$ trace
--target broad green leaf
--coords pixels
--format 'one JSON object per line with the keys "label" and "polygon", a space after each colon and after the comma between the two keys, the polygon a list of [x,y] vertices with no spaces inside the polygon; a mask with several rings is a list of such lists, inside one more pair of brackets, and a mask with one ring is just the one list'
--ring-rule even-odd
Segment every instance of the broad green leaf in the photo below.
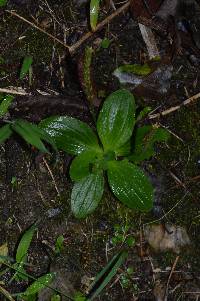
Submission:
{"label": "broad green leaf", "polygon": [[5,95],[1,101],[0,108],[0,117],[4,116],[7,113],[8,109],[14,98],[14,96],[10,95],[6,95],[6,97]]}
{"label": "broad green leaf", "polygon": [[55,273],[50,273],[40,277],[35,281],[27,288],[23,294],[26,296],[27,295],[33,295],[37,293],[42,289],[48,286],[53,281],[55,277]]}
{"label": "broad green leaf", "polygon": [[136,64],[130,65],[132,64],[126,64],[128,65],[123,65],[117,68],[114,72],[121,72],[132,73],[138,75],[144,76],[150,74],[152,71],[149,65],[147,64],[142,65]]}
{"label": "broad green leaf", "polygon": [[5,6],[7,4],[7,0],[0,0],[0,7]]}
{"label": "broad green leaf", "polygon": [[47,152],[48,154],[48,151],[42,141],[43,140],[47,142],[52,145],[55,150],[56,148],[54,141],[48,133],[36,125],[31,123],[24,120],[22,120],[18,119],[20,120],[15,120],[15,121],[12,125],[12,129],[16,132],[28,143],[34,146],[38,149],[43,152]]}
{"label": "broad green leaf", "polygon": [[143,211],[147,211],[151,209],[153,204],[153,188],[147,177],[140,168],[125,160],[121,161],[115,161],[109,162],[108,169],[108,181],[111,188],[115,196],[123,203],[130,208],[137,209]]}
{"label": "broad green leaf", "polygon": [[81,154],[74,158],[71,164],[70,169],[70,176],[73,181],[79,181],[90,174],[91,172],[92,174],[92,167],[94,163],[98,160],[98,155],[100,155],[101,154],[94,151],[84,151],[86,152],[82,152]]}
{"label": "broad green leaf", "polygon": [[26,261],[27,253],[35,231],[36,231],[37,228],[35,224],[34,224],[27,230],[26,230],[21,239],[18,245],[16,253],[16,263],[20,263],[19,264]]}
{"label": "broad green leaf", "polygon": [[120,156],[126,156],[130,155],[131,151],[131,142],[129,139],[127,142],[114,152],[117,154],[115,155],[119,157]]}
{"label": "broad green leaf", "polygon": [[114,256],[112,259],[105,267],[95,278],[94,282],[92,283],[91,288],[87,296],[87,299],[92,300],[96,298],[116,274],[119,268],[127,257],[127,255],[128,255],[126,251],[122,251]]}
{"label": "broad green leaf", "polygon": [[74,155],[78,155],[84,151],[91,150],[99,150],[100,148],[98,144],[98,140],[92,129],[85,123],[75,118],[70,117],[66,116],[62,116],[58,117],[50,117],[43,120],[41,122],[39,125],[42,128],[54,139],[56,144],[58,148],[65,151],[70,154]]}
{"label": "broad green leaf", "polygon": [[144,160],[151,158],[155,153],[154,146],[156,142],[166,141],[170,136],[169,132],[166,130],[162,128],[155,128],[150,125],[147,125],[136,129],[135,138],[134,149],[133,153],[129,156],[129,159],[133,162],[137,164]]}
{"label": "broad green leaf", "polygon": [[72,211],[77,218],[85,218],[86,216],[94,211],[98,205],[102,197],[104,188],[104,180],[103,175],[102,173],[99,173],[95,174],[91,174],[84,178],[78,182],[75,183],[74,186],[72,190],[71,201],[71,207]]}
{"label": "broad green leaf", "polygon": [[32,56],[27,56],[25,57],[24,57],[22,65],[20,72],[20,80],[21,80],[25,77],[29,70],[32,64],[33,60]]}
{"label": "broad green leaf", "polygon": [[132,134],[135,120],[135,102],[133,96],[128,90],[122,89],[116,91],[107,97],[99,114],[97,122],[97,130],[105,151],[111,150],[112,151],[116,151],[127,142],[130,138]]}
{"label": "broad green leaf", "polygon": [[92,30],[94,31],[96,29],[97,21],[98,21],[99,9],[100,0],[90,0],[90,25]]}
{"label": "broad green leaf", "polygon": [[11,136],[12,132],[10,125],[11,124],[7,124],[3,126],[0,128],[0,143],[2,143],[6,140]]}

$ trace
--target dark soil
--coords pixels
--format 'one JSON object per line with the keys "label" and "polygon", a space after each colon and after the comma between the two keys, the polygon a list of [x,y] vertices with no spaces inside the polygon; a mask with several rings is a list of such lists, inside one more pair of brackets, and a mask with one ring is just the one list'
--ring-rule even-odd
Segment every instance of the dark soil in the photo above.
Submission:
{"label": "dark soil", "polygon": [[[146,245],[142,233],[142,225],[164,216],[161,221],[183,226],[187,231],[192,244],[186,249],[181,251],[179,260],[170,280],[168,290],[168,300],[197,300],[200,293],[200,244],[199,240],[200,230],[200,192],[199,188],[200,154],[200,102],[196,101],[164,117],[150,121],[147,117],[141,123],[159,124],[170,130],[171,138],[167,143],[156,145],[156,156],[142,165],[155,187],[155,207],[159,205],[159,215],[155,214],[156,209],[146,215],[127,209],[115,200],[107,188],[98,210],[85,220],[76,220],[70,210],[70,195],[72,184],[68,175],[69,162],[73,159],[65,154],[61,154],[59,162],[52,156],[44,156],[28,146],[18,137],[14,136],[1,146],[0,161],[0,185],[1,189],[0,202],[0,246],[7,242],[10,256],[14,257],[17,244],[24,231],[34,222],[38,221],[38,231],[33,240],[29,251],[27,272],[36,278],[50,271],[60,271],[63,283],[70,283],[72,292],[79,291],[86,293],[89,285],[95,276],[106,264],[109,259],[125,246],[121,242],[113,246],[112,239],[116,233],[115,226],[119,225],[122,229],[127,226],[126,235],[134,236],[136,241],[134,246],[128,247],[129,255],[127,260],[100,296],[99,300],[109,301],[128,300],[162,300],[154,297],[153,289],[159,280],[165,286],[169,277],[169,270],[173,265],[177,255],[172,252],[157,254]],[[120,15],[84,44],[71,58],[64,47],[57,44],[45,34],[6,12],[1,7],[0,48],[2,64],[0,64],[1,87],[20,86],[31,92],[31,96],[16,96],[7,118],[13,119],[20,117],[36,123],[45,117],[53,115],[68,115],[76,117],[94,126],[93,118],[89,111],[85,95],[81,87],[78,69],[85,47],[89,45],[96,49],[91,67],[97,95],[104,97],[121,86],[112,73],[117,67],[123,64],[143,63],[148,60],[146,48],[138,27],[138,23],[131,18],[129,12]],[[8,9],[15,9],[22,16],[43,27],[53,35],[63,41],[64,31],[66,44],[74,44],[88,29],[88,6],[75,1],[19,1],[8,1]],[[199,92],[200,80],[199,64],[195,65],[190,60],[191,53],[183,48],[182,53],[176,54],[172,63],[173,67],[171,86],[167,94],[153,98],[135,96],[139,108],[146,106],[162,111],[181,102],[191,96]],[[27,76],[21,83],[18,78],[22,59],[27,54],[33,55],[33,69],[31,86]],[[27,286],[27,282],[8,282],[13,273],[8,272],[0,278],[4,283],[6,290],[12,293],[22,292]],[[64,250],[57,258],[54,253],[55,242],[59,235],[64,235]],[[104,37],[108,37],[112,41],[108,49],[103,49],[99,43]],[[165,38],[157,35],[158,42],[163,51],[168,45]],[[110,13],[103,9],[99,18],[103,18]],[[38,90],[52,94],[44,97]],[[127,272],[127,268],[134,268],[131,276]],[[55,179],[55,184],[48,169],[48,165]],[[4,296],[0,293],[0,300],[5,300]],[[51,300],[43,296],[40,300]]]}

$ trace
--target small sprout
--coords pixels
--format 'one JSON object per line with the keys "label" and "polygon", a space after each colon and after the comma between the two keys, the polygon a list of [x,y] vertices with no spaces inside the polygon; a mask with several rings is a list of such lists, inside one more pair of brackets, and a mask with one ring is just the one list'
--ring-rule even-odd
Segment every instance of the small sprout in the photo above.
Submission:
{"label": "small sprout", "polygon": [[101,47],[105,49],[106,49],[110,46],[111,42],[112,41],[107,38],[104,38],[101,43]]}
{"label": "small sprout", "polygon": [[17,177],[15,176],[13,176],[11,180],[11,184],[13,187],[17,187],[18,182],[17,181]]}
{"label": "small sprout", "polygon": [[63,248],[64,240],[64,239],[63,235],[61,235],[57,238],[55,246],[55,252],[57,255],[61,253]]}
{"label": "small sprout", "polygon": [[134,246],[135,244],[135,238],[131,236],[126,239],[126,244],[130,247]]}
{"label": "small sprout", "polygon": [[22,66],[20,72],[20,80],[22,80],[26,75],[29,71],[29,70],[31,67],[33,60],[32,56],[26,56],[23,60]]}

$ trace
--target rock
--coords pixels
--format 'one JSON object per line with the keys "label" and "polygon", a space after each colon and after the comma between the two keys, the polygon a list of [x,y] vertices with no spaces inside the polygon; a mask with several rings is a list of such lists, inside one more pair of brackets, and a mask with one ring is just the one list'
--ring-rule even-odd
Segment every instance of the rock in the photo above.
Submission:
{"label": "rock", "polygon": [[157,224],[147,225],[145,228],[144,232],[145,238],[146,240],[153,249],[154,251],[158,252],[162,252],[171,251],[175,253],[180,253],[182,247],[186,246],[190,244],[190,240],[186,230],[182,227],[167,223],[165,224]]}

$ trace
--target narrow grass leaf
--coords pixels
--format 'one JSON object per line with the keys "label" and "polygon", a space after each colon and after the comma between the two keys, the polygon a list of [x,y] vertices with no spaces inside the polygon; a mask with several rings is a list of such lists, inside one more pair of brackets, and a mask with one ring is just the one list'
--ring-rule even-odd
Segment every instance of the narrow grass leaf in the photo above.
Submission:
{"label": "narrow grass leaf", "polygon": [[90,0],[90,25],[92,30],[94,31],[96,28],[97,23],[99,14],[99,8],[100,0]]}
{"label": "narrow grass leaf", "polygon": [[64,237],[65,236],[62,235],[58,236],[58,237],[55,244],[55,252],[56,254],[60,254],[62,252],[64,241]]}
{"label": "narrow grass leaf", "polygon": [[32,64],[33,60],[32,56],[25,56],[23,60],[22,66],[20,72],[20,80],[21,80],[25,77],[29,70]]}
{"label": "narrow grass leaf", "polygon": [[16,253],[16,263],[20,264],[21,262],[25,262],[26,260],[28,250],[34,234],[37,228],[35,224],[34,224],[27,230],[26,230],[21,239],[18,245]]}
{"label": "narrow grass leaf", "polygon": [[27,288],[23,294],[28,296],[29,295],[33,295],[37,293],[42,289],[48,286],[53,281],[55,277],[55,273],[49,273],[40,277],[35,281]]}
{"label": "narrow grass leaf", "polygon": [[16,132],[28,143],[34,146],[38,149],[43,152],[49,153],[44,144],[42,141],[43,140],[47,142],[52,145],[53,148],[56,149],[56,146],[53,139],[51,137],[47,132],[40,128],[36,125],[31,123],[24,120],[19,120],[21,119],[17,120],[12,124],[12,129]]}
{"label": "narrow grass leaf", "polygon": [[0,128],[0,143],[2,143],[6,140],[11,136],[12,132],[10,125],[11,124],[7,124],[3,126]]}
{"label": "narrow grass leaf", "polygon": [[91,286],[91,287],[87,296],[87,300],[92,300],[98,296],[105,287],[111,280],[116,274],[119,268],[125,260],[126,259],[128,254],[127,253],[126,251],[121,251],[121,252],[115,255],[112,259],[105,267],[96,277],[94,281]]}
{"label": "narrow grass leaf", "polygon": [[1,102],[0,107],[0,117],[4,116],[7,112],[14,98],[14,96],[12,95],[8,95],[4,96]]}

